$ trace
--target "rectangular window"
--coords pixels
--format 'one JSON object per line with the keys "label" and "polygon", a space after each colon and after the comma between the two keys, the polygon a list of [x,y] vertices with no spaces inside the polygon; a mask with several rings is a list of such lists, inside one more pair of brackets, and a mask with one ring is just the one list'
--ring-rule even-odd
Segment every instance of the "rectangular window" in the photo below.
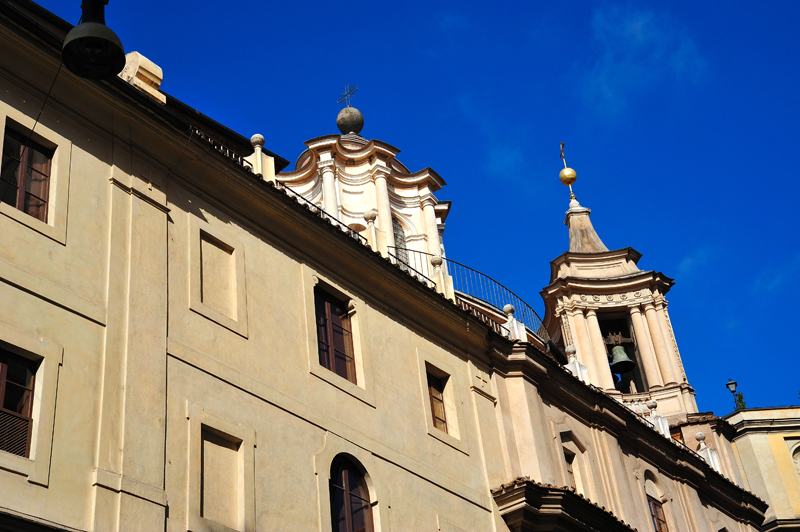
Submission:
{"label": "rectangular window", "polygon": [[445,411],[444,393],[445,383],[445,379],[439,378],[428,372],[427,378],[431,407],[433,424],[435,428],[439,429],[446,433],[448,432]]}
{"label": "rectangular window", "polygon": [[25,135],[6,127],[3,144],[2,165],[0,172],[0,201],[8,204],[39,220],[46,222],[49,192],[51,165],[54,150],[46,148],[31,140]]}
{"label": "rectangular window", "polygon": [[26,457],[30,456],[30,446],[32,430],[32,413],[35,373],[36,369],[33,362],[4,350],[0,350],[0,450],[20,456]]}
{"label": "rectangular window", "polygon": [[668,532],[667,525],[663,510],[662,504],[652,497],[648,496],[648,503],[655,532]]}
{"label": "rectangular window", "polygon": [[574,473],[573,464],[575,460],[575,454],[564,449],[564,454],[566,465],[567,477],[568,487],[576,488],[575,476]]}
{"label": "rectangular window", "polygon": [[319,364],[356,385],[356,375],[350,317],[347,310],[347,304],[339,300],[318,288],[314,289],[315,302],[315,313],[318,343]]}

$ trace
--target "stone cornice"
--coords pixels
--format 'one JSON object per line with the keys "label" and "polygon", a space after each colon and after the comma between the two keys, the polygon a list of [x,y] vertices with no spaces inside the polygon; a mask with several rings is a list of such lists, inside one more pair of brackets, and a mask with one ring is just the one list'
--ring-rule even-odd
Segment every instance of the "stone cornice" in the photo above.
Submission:
{"label": "stone cornice", "polygon": [[614,436],[629,453],[643,458],[659,468],[661,472],[689,484],[721,510],[740,519],[760,525],[768,505],[755,495],[743,489],[715,471],[696,453],[676,442],[663,436],[638,416],[599,388],[585,384],[552,359],[528,344],[515,344],[510,355],[504,355],[499,351],[491,352],[493,369],[506,378],[521,377],[534,384],[541,396],[590,426],[607,432]]}
{"label": "stone cornice", "polygon": [[[284,184],[300,183],[310,178],[318,171],[318,167],[335,164],[344,180],[359,182],[375,178],[378,173],[382,174],[394,188],[412,188],[427,187],[431,193],[440,190],[446,183],[432,168],[425,168],[417,172],[409,173],[398,169],[390,162],[400,150],[380,141],[372,140],[363,148],[353,149],[343,145],[339,135],[330,135],[309,140],[305,143],[308,148],[300,157],[305,159],[302,167],[293,171],[280,173],[275,177]],[[347,163],[355,161],[359,165],[368,164],[369,168],[356,173],[348,172],[353,167]],[[324,152],[330,152],[331,159],[323,161],[319,155]]]}
{"label": "stone cornice", "polygon": [[527,477],[521,477],[490,491],[504,520],[512,532],[592,532],[601,530],[605,532],[637,532],[632,527],[604,508],[590,501],[570,488],[560,487],[534,482]]}
{"label": "stone cornice", "polygon": [[559,268],[562,264],[574,262],[575,263],[606,263],[610,261],[625,259],[631,261],[635,266],[641,258],[641,253],[630,247],[624,248],[602,252],[589,253],[573,252],[568,251],[562,254],[551,261],[551,282],[556,279],[557,273]]}

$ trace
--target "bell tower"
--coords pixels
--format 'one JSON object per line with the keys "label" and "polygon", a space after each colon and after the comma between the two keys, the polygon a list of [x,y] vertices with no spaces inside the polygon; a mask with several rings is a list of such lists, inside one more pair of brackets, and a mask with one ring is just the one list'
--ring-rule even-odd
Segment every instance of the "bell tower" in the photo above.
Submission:
{"label": "bell tower", "polygon": [[[573,373],[633,408],[641,410],[649,401],[657,401],[659,413],[673,425],[685,420],[687,414],[697,412],[694,391],[687,381],[670,321],[665,296],[673,285],[673,280],[660,272],[640,270],[637,264],[642,255],[631,247],[609,250],[598,236],[590,219],[591,210],[580,205],[571,189],[577,173],[565,165],[559,176],[562,183],[570,187],[570,202],[565,221],[569,231],[569,250],[552,261],[550,283],[541,293],[545,303],[544,324],[554,342],[578,358],[567,366]],[[586,372],[572,369],[585,364]]]}

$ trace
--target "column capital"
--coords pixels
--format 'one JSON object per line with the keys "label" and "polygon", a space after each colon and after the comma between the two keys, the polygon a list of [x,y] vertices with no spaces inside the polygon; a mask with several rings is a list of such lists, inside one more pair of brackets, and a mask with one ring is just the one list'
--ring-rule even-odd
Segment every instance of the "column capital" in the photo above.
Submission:
{"label": "column capital", "polygon": [[335,161],[333,159],[329,159],[327,160],[319,161],[318,160],[317,165],[320,170],[323,170],[327,168],[331,168],[335,165]]}
{"label": "column capital", "polygon": [[645,312],[646,312],[649,310],[655,310],[655,303],[652,301],[648,301],[643,304]]}
{"label": "column capital", "polygon": [[588,307],[590,308],[586,308],[585,311],[587,317],[592,316],[597,316],[596,309],[592,307]]}
{"label": "column capital", "polygon": [[628,307],[630,313],[633,314],[641,314],[642,310],[642,309],[640,304],[636,304]]}
{"label": "column capital", "polygon": [[434,207],[439,203],[435,196],[431,192],[421,196],[421,204],[423,208],[428,207]]}
{"label": "column capital", "polygon": [[383,178],[388,180],[391,173],[389,169],[382,167],[378,166],[373,169],[373,179]]}
{"label": "column capital", "polygon": [[574,317],[574,316],[579,315],[584,316],[584,309],[580,307],[574,305],[570,307],[565,307],[566,311],[571,315]]}

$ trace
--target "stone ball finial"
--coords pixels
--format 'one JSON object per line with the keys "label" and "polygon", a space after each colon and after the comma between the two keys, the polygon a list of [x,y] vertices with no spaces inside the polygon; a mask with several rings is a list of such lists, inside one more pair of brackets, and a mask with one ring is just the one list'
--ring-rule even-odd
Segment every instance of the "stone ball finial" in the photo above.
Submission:
{"label": "stone ball finial", "polygon": [[379,212],[375,209],[368,209],[364,214],[364,219],[369,223],[374,223],[377,218]]}
{"label": "stone ball finial", "polygon": [[650,400],[646,402],[646,404],[647,408],[652,411],[652,410],[656,410],[657,406],[657,401],[653,400]]}
{"label": "stone ball finial", "polygon": [[443,261],[442,257],[437,255],[435,255],[430,258],[431,265],[435,267],[439,267],[442,265]]}
{"label": "stone ball finial", "polygon": [[512,316],[515,312],[515,308],[511,303],[507,304],[503,307],[503,312],[508,316]]}
{"label": "stone ball finial", "polygon": [[704,432],[698,432],[697,434],[696,432],[695,438],[697,441],[703,443],[706,438],[706,434],[705,436]]}
{"label": "stone ball finial", "polygon": [[260,146],[258,147],[263,147],[265,143],[265,139],[263,135],[259,134],[256,134],[252,136],[250,140],[253,147]]}
{"label": "stone ball finial", "polygon": [[356,108],[348,106],[344,108],[338,113],[336,122],[338,128],[343,135],[351,133],[358,135],[364,126],[364,119],[362,113]]}

